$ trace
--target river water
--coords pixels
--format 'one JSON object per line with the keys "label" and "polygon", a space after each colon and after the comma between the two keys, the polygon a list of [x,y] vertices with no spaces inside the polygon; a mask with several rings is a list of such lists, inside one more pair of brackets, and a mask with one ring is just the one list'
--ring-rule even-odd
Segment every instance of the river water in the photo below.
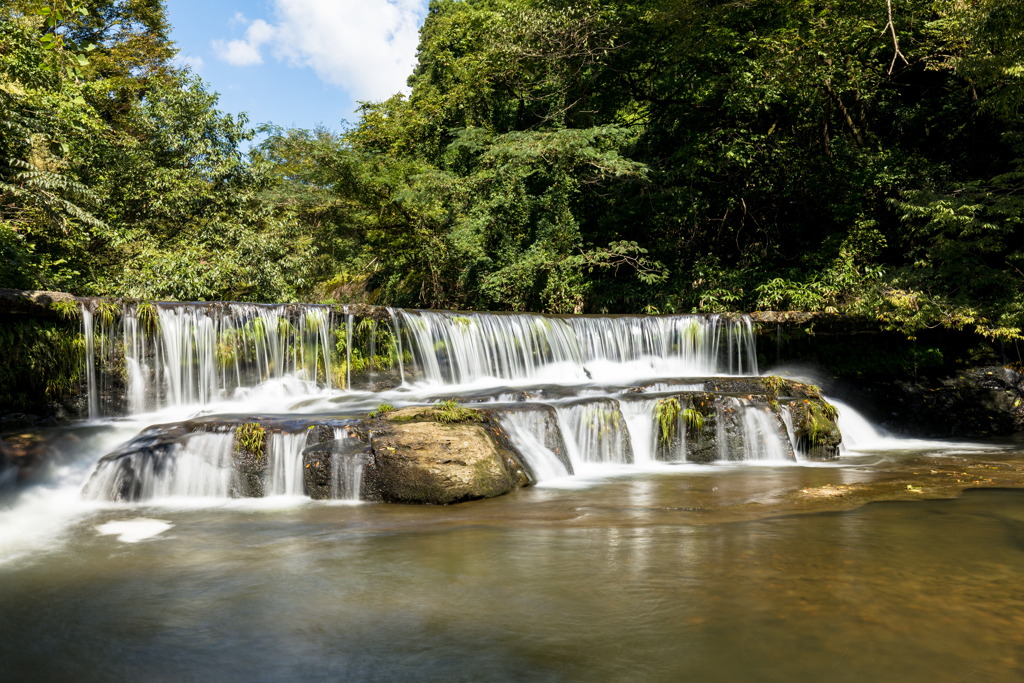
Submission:
{"label": "river water", "polygon": [[[920,454],[919,450],[846,455],[840,465],[819,467],[682,466],[676,471],[637,472],[575,482],[573,487],[530,487],[500,498],[448,507],[319,503],[297,498],[101,507],[70,512],[63,527],[36,549],[0,564],[0,665],[4,680],[188,681],[401,680],[700,681],[1016,681],[1024,675],[1024,602],[1018,586],[1024,571],[1024,491],[968,491],[961,499],[874,503],[844,512],[788,514],[735,521],[737,507],[783,490],[859,481]],[[1024,459],[1014,448],[988,453],[1019,466]]]}
{"label": "river water", "polygon": [[[853,407],[837,403],[845,447],[838,461],[824,463],[778,457],[792,446],[783,441],[751,449],[752,457],[709,464],[654,462],[650,448],[652,399],[637,401],[610,384],[588,389],[592,375],[666,377],[667,369],[645,359],[654,346],[646,340],[629,359],[621,349],[678,324],[651,323],[632,336],[598,321],[591,333],[575,320],[559,333],[567,340],[546,368],[516,361],[517,350],[471,352],[446,327],[448,360],[384,393],[315,388],[293,371],[225,396],[225,382],[197,376],[173,389],[193,402],[168,399],[153,413],[152,394],[135,393],[136,414],[48,432],[50,464],[32,484],[0,493],[0,681],[823,681],[1018,681],[1024,679],[1024,490],[1024,448],[1018,442],[956,443],[891,439],[875,430]],[[563,386],[577,382],[566,398],[548,397],[562,424],[575,472],[554,461],[537,484],[494,499],[440,507],[311,500],[287,486],[259,500],[212,495],[164,495],[134,503],[113,502],[81,493],[103,457],[154,424],[203,416],[271,410],[280,416],[359,412],[382,400],[428,404],[439,389],[477,399],[488,372],[497,375],[489,390],[501,406],[500,383],[526,387],[551,378],[557,362]],[[619,429],[630,433],[633,459],[588,453],[579,397],[600,405],[622,405]],[[714,366],[716,350],[677,360],[704,377],[751,371],[749,344],[726,337],[730,367]],[[645,387],[653,394],[691,389],[690,380]],[[438,335],[404,341],[421,349],[437,344]],[[163,375],[188,379],[185,370],[166,365]],[[716,336],[688,336],[713,348]]]}

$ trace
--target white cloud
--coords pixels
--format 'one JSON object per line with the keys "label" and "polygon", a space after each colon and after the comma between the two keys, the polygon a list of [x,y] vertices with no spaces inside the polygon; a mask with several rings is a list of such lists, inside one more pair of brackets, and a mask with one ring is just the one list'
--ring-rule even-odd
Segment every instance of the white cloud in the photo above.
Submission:
{"label": "white cloud", "polygon": [[[236,67],[263,63],[263,49],[294,67],[311,67],[325,83],[343,87],[356,100],[379,100],[405,89],[405,82],[414,65],[420,23],[426,12],[427,0],[274,0],[276,21],[271,25],[260,19],[249,23],[244,39],[213,41],[213,49],[219,58]],[[239,13],[232,21],[248,23]]]}
{"label": "white cloud", "polygon": [[180,68],[189,67],[194,73],[199,73],[202,69],[204,65],[204,61],[200,56],[178,55],[171,61]]}
{"label": "white cloud", "polygon": [[[248,25],[245,38],[241,40],[237,39],[226,42],[220,39],[212,41],[212,47],[218,58],[235,66],[248,66],[263,63],[260,48],[274,39],[275,28],[261,19],[257,19]],[[237,14],[233,21],[245,21],[241,14]]]}

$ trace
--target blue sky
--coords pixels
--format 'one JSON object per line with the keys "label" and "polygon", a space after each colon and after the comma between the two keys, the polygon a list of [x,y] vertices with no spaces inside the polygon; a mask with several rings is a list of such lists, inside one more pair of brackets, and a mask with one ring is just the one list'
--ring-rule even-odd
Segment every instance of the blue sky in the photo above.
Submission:
{"label": "blue sky", "polygon": [[320,123],[337,131],[343,120],[354,121],[357,100],[380,100],[405,88],[405,80],[414,65],[417,33],[426,12],[427,0],[261,0],[253,3],[233,0],[168,0],[168,13],[181,62],[188,63],[221,97],[219,107],[232,115],[247,110],[252,124],[270,122],[280,125],[310,128]]}

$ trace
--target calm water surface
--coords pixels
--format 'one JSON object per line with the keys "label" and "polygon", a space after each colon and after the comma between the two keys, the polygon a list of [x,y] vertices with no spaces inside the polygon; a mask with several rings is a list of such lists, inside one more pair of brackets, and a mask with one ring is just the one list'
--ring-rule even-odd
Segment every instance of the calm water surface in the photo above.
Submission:
{"label": "calm water surface", "polygon": [[[746,468],[633,474],[574,489],[532,488],[502,498],[445,508],[262,501],[261,506],[106,508],[81,517],[50,550],[0,565],[0,679],[7,681],[787,681],[1024,681],[1024,491],[973,491],[958,500],[871,504],[853,512],[793,515],[756,521],[724,522],[695,508],[710,496],[747,498],[768,486],[814,484],[840,471],[827,468]],[[96,530],[107,522],[162,519],[174,526],[134,544]]]}

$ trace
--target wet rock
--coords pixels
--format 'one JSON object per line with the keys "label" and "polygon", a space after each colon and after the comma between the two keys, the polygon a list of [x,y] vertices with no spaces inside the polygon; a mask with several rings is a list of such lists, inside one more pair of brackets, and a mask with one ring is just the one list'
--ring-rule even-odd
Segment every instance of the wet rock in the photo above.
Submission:
{"label": "wet rock", "polygon": [[354,427],[337,428],[326,425],[310,426],[307,438],[307,446],[303,452],[303,469],[306,489],[310,497],[315,500],[334,499],[361,499],[361,468],[373,460],[371,452]]}
{"label": "wet rock", "polygon": [[527,484],[528,479],[517,456],[499,443],[491,431],[494,427],[492,419],[484,412],[465,409],[466,416],[462,421],[449,424],[437,421],[437,410],[413,407],[395,411],[373,422],[370,440],[374,460],[364,468],[363,492],[367,498],[402,503],[447,504],[502,495]]}
{"label": "wet rock", "polygon": [[13,432],[27,429],[40,420],[39,416],[22,413],[10,413],[0,418],[0,432]]}
{"label": "wet rock", "polygon": [[233,461],[238,476],[230,489],[232,497],[264,497],[264,482],[269,460],[269,441],[266,428],[259,423],[246,423],[236,428],[233,446]]}
{"label": "wet rock", "polygon": [[785,403],[792,417],[793,429],[796,440],[795,447],[806,458],[817,460],[833,460],[839,457],[842,436],[835,419],[839,412],[818,395],[800,399],[798,398]]}
{"label": "wet rock", "polygon": [[192,431],[185,425],[161,425],[145,430],[123,447],[101,458],[83,491],[83,496],[90,499],[129,502],[139,501],[147,497],[147,489],[151,488],[155,479],[174,467],[175,457],[183,442]]}
{"label": "wet rock", "polygon": [[9,473],[6,479],[11,479],[10,484],[16,481],[24,481],[34,478],[46,461],[48,441],[41,433],[26,433],[24,434],[8,434],[0,439],[0,472],[8,470],[15,473],[13,477]]}

